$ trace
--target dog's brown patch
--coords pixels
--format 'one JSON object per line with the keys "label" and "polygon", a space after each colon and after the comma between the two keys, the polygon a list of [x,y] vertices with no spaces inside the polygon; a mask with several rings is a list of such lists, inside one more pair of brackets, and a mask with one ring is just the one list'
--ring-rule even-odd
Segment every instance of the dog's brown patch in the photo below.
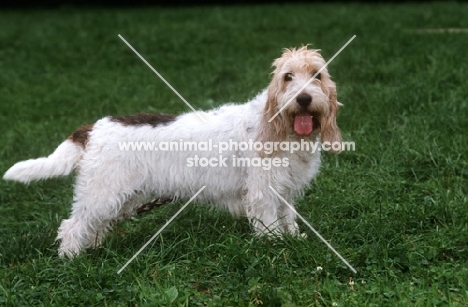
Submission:
{"label": "dog's brown patch", "polygon": [[117,122],[125,126],[133,126],[150,125],[154,127],[167,124],[175,121],[176,117],[175,115],[169,114],[160,113],[154,114],[141,113],[129,116],[110,116],[110,121]]}
{"label": "dog's brown patch", "polygon": [[92,123],[91,125],[87,124],[82,126],[78,129],[71,135],[67,138],[70,140],[77,144],[78,144],[84,148],[85,148],[88,141],[89,135],[93,128],[93,127]]}

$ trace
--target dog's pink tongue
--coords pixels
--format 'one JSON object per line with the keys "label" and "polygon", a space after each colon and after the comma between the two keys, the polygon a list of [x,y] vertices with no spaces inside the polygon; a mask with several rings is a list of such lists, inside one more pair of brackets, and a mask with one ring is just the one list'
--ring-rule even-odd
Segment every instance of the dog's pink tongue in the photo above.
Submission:
{"label": "dog's pink tongue", "polygon": [[297,134],[302,136],[306,136],[312,133],[313,127],[312,120],[312,116],[309,114],[299,114],[295,116],[294,123],[294,130]]}

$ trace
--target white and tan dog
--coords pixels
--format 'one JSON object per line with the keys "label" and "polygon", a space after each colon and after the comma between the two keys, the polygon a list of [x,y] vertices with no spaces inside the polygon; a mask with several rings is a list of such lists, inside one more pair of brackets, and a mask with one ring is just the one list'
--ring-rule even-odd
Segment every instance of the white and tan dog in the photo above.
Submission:
{"label": "white and tan dog", "polygon": [[[318,173],[320,164],[320,152],[300,151],[294,152],[278,150],[268,153],[263,150],[243,150],[232,148],[223,153],[227,159],[225,165],[203,167],[188,164],[194,157],[211,159],[219,157],[219,152],[203,150],[188,151],[124,150],[120,145],[126,142],[204,142],[210,140],[214,145],[223,142],[298,142],[302,140],[317,142],[341,142],[341,136],[336,123],[336,116],[339,105],[335,85],[325,69],[296,96],[297,92],[326,64],[318,51],[304,48],[288,49],[272,64],[275,68],[270,86],[246,104],[229,104],[214,110],[198,113],[188,113],[176,116],[164,114],[141,114],[130,116],[109,116],[77,130],[48,157],[18,162],[5,173],[4,179],[25,182],[69,174],[76,170],[76,183],[74,189],[74,201],[70,218],[62,221],[57,238],[61,243],[58,254],[72,257],[85,249],[100,243],[115,221],[131,216],[141,204],[153,195],[175,199],[191,198],[203,185],[207,187],[195,198],[198,202],[211,204],[227,208],[234,216],[246,216],[254,227],[257,234],[272,233],[298,233],[295,213],[270,190],[271,185],[290,205]],[[236,158],[265,159],[278,158],[285,163],[266,169],[262,167],[239,167],[232,164]],[[267,122],[292,98],[291,103],[271,121]],[[198,115],[202,116],[207,122],[202,121]]]}

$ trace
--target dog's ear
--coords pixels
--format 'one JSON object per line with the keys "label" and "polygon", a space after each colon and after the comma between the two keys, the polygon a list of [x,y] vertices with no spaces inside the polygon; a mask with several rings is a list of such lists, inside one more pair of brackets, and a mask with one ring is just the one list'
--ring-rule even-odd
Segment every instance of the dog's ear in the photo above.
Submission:
{"label": "dog's ear", "polygon": [[[328,80],[327,84],[323,84],[327,87],[325,92],[328,92],[328,96],[329,110],[328,115],[323,117],[321,121],[321,136],[322,142],[328,142],[332,144],[336,142],[342,143],[342,139],[341,134],[336,122],[336,118],[339,106],[343,105],[337,101],[337,97],[336,86],[332,80]],[[330,145],[330,151],[334,153],[338,153],[342,150],[336,151],[332,150]]]}
{"label": "dog's ear", "polygon": [[[286,138],[286,123],[283,115],[280,112],[270,123],[269,120],[273,118],[279,109],[277,99],[278,90],[280,85],[276,81],[278,80],[272,80],[268,88],[267,96],[267,100],[261,120],[260,126],[256,140],[257,141],[263,144],[267,142],[283,142]],[[263,150],[258,152],[261,157],[274,156],[277,152],[273,152],[270,154],[266,154]]]}

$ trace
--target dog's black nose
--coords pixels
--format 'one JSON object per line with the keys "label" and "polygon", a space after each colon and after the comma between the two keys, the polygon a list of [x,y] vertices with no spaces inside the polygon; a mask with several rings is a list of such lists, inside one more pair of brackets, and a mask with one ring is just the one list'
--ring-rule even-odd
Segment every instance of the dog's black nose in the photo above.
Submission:
{"label": "dog's black nose", "polygon": [[297,103],[301,106],[304,107],[306,107],[310,105],[312,101],[312,97],[309,94],[301,93],[296,98]]}

